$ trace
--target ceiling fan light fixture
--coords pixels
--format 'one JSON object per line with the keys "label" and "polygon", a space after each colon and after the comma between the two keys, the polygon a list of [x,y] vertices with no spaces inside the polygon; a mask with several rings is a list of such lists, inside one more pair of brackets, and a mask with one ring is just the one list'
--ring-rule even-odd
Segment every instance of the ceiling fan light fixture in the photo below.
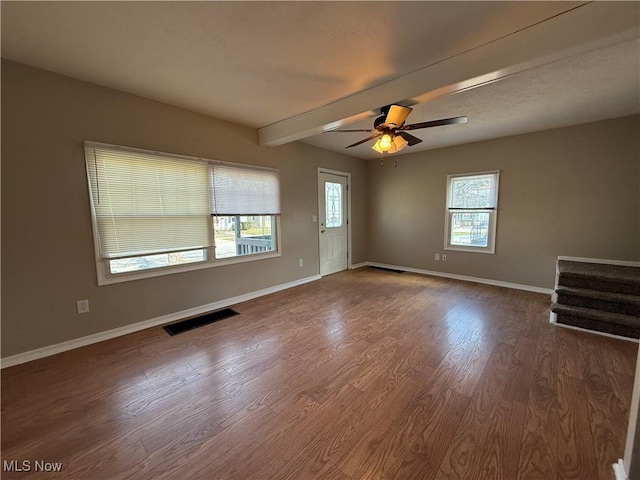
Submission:
{"label": "ceiling fan light fixture", "polygon": [[380,138],[379,143],[379,147],[384,151],[388,151],[391,147],[393,144],[393,139],[391,135],[387,133],[386,133]]}
{"label": "ceiling fan light fixture", "polygon": [[[373,150],[381,154],[386,152],[390,154],[398,152],[405,148],[408,144],[408,141],[404,139],[401,135],[394,135],[392,138],[390,134],[385,134],[375,142],[375,143],[372,147]],[[391,141],[389,144],[388,148],[383,148],[386,146],[383,143],[385,137],[390,137]]]}
{"label": "ceiling fan light fixture", "polygon": [[404,139],[401,135],[396,135],[393,140],[394,145],[395,147],[395,151],[399,151],[403,149],[408,145],[408,141]]}
{"label": "ceiling fan light fixture", "polygon": [[381,154],[385,152],[384,151],[380,146],[380,140],[379,138],[371,148],[377,152]]}

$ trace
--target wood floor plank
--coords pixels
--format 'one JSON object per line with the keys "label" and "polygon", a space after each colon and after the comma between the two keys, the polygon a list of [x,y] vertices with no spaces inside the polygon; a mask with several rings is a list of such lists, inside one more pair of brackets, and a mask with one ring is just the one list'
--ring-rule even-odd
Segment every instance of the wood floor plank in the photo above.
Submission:
{"label": "wood floor plank", "polygon": [[562,332],[558,332],[558,364],[559,372],[566,376],[571,376],[582,380],[588,371],[588,369],[583,356],[580,352],[580,346],[579,339],[584,333],[567,329]]}
{"label": "wood floor plank", "polygon": [[97,445],[92,445],[68,457],[68,479],[83,479],[90,478],[94,472],[100,472],[104,478],[115,478],[128,473],[133,467],[146,458],[146,452],[141,441],[124,441],[115,437],[106,442],[102,442]]}
{"label": "wood floor plank", "polygon": [[478,479],[480,474],[479,465],[484,447],[488,439],[491,426],[491,418],[480,414],[472,409],[467,409],[465,414],[456,431],[456,434],[450,445],[445,457],[440,464],[440,474],[437,478],[456,479]]}
{"label": "wood floor plank", "polygon": [[431,463],[429,458],[414,452],[409,452],[403,459],[397,470],[393,480],[430,480],[435,478],[440,473],[438,467]]}
{"label": "wood floor plank", "polygon": [[173,437],[171,442],[163,445],[160,449],[149,453],[144,461],[131,468],[124,477],[132,479],[193,478],[201,477],[208,478],[215,478],[218,474],[217,469],[226,459],[235,458],[239,461],[243,451],[257,439],[259,435],[265,433],[272,427],[273,413],[264,405],[253,410],[250,414],[237,417],[231,420],[223,431],[200,442],[193,443],[185,442],[184,437]]}
{"label": "wood floor plank", "polygon": [[612,376],[604,359],[596,353],[597,343],[583,342],[583,347],[589,366],[589,370],[585,376],[584,385],[585,393],[587,394],[589,423],[593,437],[593,446],[597,459],[597,466],[601,476],[605,475],[608,470],[606,465],[615,463],[621,457],[620,452],[624,450],[624,438],[614,432],[626,429],[628,422],[628,400],[622,397],[622,391],[629,391],[626,389],[618,390],[618,384],[615,377],[616,373]]}
{"label": "wood floor plank", "polygon": [[350,478],[339,469],[329,462],[310,480],[350,480]]}
{"label": "wood floor plank", "polygon": [[598,470],[598,461],[595,452],[589,417],[589,406],[585,399],[587,398],[583,381],[571,376],[558,373],[558,412],[557,435],[558,479],[583,479],[588,477]]}
{"label": "wood floor plank", "polygon": [[[450,420],[456,416],[460,419],[469,399],[449,389],[429,398],[430,401],[421,401],[414,405],[410,405],[389,422],[379,422],[374,433],[364,436],[348,454],[337,464],[343,472],[353,478],[381,479],[392,477],[400,467],[404,458],[411,450],[436,462],[438,458],[442,458],[447,450],[448,442],[452,437],[452,431],[448,429],[454,423]],[[447,426],[442,423],[442,419],[447,419]]]}
{"label": "wood floor plank", "polygon": [[[354,405],[364,404],[366,399],[362,397],[362,392],[348,384],[346,384],[323,402],[319,407],[313,411],[313,415],[308,415],[303,418],[295,418],[283,419],[279,421],[279,427],[265,437],[259,448],[264,448],[278,451],[278,455],[246,478],[279,478],[276,472],[290,471],[296,468],[310,468],[309,475],[316,475],[327,463],[329,459],[322,459],[316,464],[313,456],[308,456],[310,447],[321,444],[331,437],[332,427],[340,424],[340,419],[351,416]],[[309,458],[314,460],[305,466],[305,459]],[[314,465],[321,465],[319,469],[315,469]],[[292,442],[293,437],[296,441]]]}
{"label": "wood floor plank", "polygon": [[518,476],[518,462],[521,446],[521,440],[523,432],[526,413],[525,405],[505,398],[500,400],[495,410],[489,430],[486,444],[478,462],[477,468],[479,472],[478,479],[511,480]]}
{"label": "wood floor plank", "polygon": [[557,372],[555,327],[546,325],[539,329],[538,345],[534,362],[534,369],[519,459],[518,479],[535,478],[542,478],[552,480],[557,478],[557,433],[555,426],[558,420],[557,413],[556,378]]}
{"label": "wood floor plank", "polygon": [[470,407],[480,414],[491,417],[496,406],[499,401],[503,396],[507,381],[507,375],[513,360],[514,347],[505,343],[499,343],[493,350],[489,359],[486,364],[480,381],[471,398]]}
{"label": "wood floor plank", "polygon": [[559,479],[610,480],[612,463],[623,456],[637,344],[558,328],[548,323],[549,296],[429,276],[362,268],[325,277],[317,281],[233,306],[241,315],[172,337],[158,327],[1,370],[2,461],[61,462],[60,473],[3,471],[3,478],[47,478],[155,480],[181,478],[264,480],[334,479],[338,480],[383,479]]}
{"label": "wood floor plank", "polygon": [[532,340],[525,336],[522,336],[514,348],[514,350],[507,373],[507,379],[504,392],[504,397],[509,400],[527,405],[529,400],[530,386],[532,380],[536,350],[536,343]]}

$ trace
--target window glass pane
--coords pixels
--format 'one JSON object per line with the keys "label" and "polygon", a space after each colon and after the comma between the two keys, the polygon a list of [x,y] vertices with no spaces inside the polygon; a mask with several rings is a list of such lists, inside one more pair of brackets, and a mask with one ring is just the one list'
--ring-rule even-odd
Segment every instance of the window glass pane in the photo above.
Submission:
{"label": "window glass pane", "polygon": [[342,227],[342,185],[339,183],[325,182],[325,194],[326,216],[326,227]]}
{"label": "window glass pane", "polygon": [[450,245],[463,246],[488,247],[488,238],[490,212],[456,212],[450,214]]}
{"label": "window glass pane", "polygon": [[172,266],[183,264],[199,262],[206,260],[206,249],[199,249],[197,250],[147,255],[129,258],[117,259],[109,261],[110,273],[114,274]]}
{"label": "window glass pane", "polygon": [[451,190],[450,207],[455,208],[495,208],[494,201],[493,187],[494,175],[488,175],[486,176],[460,177],[451,179]]}
{"label": "window glass pane", "polygon": [[275,216],[217,216],[213,217],[215,237],[215,257],[219,259],[266,252],[275,251]]}

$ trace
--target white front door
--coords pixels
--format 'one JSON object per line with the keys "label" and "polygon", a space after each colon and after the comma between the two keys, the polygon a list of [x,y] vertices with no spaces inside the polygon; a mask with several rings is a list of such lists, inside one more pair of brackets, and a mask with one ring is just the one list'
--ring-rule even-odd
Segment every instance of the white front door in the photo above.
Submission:
{"label": "white front door", "polygon": [[348,228],[347,211],[347,176],[324,172],[319,172],[319,183],[318,187],[319,203],[319,242],[320,272],[321,276],[326,275],[347,269],[348,265]]}

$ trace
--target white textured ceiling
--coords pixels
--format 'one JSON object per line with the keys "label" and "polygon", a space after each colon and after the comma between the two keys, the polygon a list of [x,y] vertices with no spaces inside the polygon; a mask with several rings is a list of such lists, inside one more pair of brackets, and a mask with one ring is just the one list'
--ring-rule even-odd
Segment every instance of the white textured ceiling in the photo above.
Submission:
{"label": "white textured ceiling", "polygon": [[[640,41],[636,39],[605,48],[575,56],[523,72],[495,83],[478,88],[438,98],[415,106],[407,120],[408,124],[461,115],[468,116],[468,123],[413,131],[409,132],[424,141],[420,144],[403,150],[399,155],[430,149],[548,129],[628,115],[640,112]],[[367,137],[368,133],[323,133],[302,140],[323,148],[344,152],[344,147]],[[380,158],[379,154],[371,150],[372,142],[345,150],[351,154],[364,158]],[[347,126],[350,129],[371,129],[374,118],[374,117]]]}
{"label": "white textured ceiling", "polygon": [[[382,105],[351,101],[369,91],[394,86],[389,103],[413,98],[420,102],[407,121],[416,122],[458,115],[469,115],[468,124],[416,131],[424,143],[404,150],[410,152],[640,112],[639,47],[636,33],[612,39],[597,29],[608,20],[595,12],[580,24],[571,15],[596,8],[579,2],[2,2],[2,57],[179,106],[255,128],[301,123],[325,130],[328,122],[343,123],[348,116],[363,114]],[[464,68],[449,66],[451,59],[461,59],[500,43],[505,66],[530,59],[521,53],[523,35],[539,33],[541,43],[556,35],[560,43],[569,22],[576,23],[577,39],[560,59],[538,62],[534,68],[519,68],[503,80],[449,96],[428,96],[433,85],[425,85],[422,98],[416,97],[416,83],[403,91],[402,81],[418,71],[438,70],[439,78],[464,79]],[[361,138],[358,134],[325,133],[304,138],[308,143],[366,158],[373,156],[368,144],[345,151],[343,147]],[[613,20],[610,29],[638,26],[640,3],[620,4],[623,20]],[[302,138],[309,133],[286,132],[281,139]],[[348,128],[370,128],[373,117]],[[612,3],[605,7],[609,12],[618,7]],[[323,119],[312,122],[315,112]]]}

